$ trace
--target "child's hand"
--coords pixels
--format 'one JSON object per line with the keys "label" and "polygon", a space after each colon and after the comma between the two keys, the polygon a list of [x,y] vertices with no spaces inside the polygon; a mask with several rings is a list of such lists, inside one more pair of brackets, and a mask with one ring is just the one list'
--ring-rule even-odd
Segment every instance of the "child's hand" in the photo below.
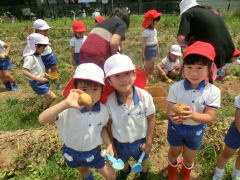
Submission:
{"label": "child's hand", "polygon": [[142,143],[141,149],[147,154],[149,154],[152,148],[152,144],[146,143],[146,141],[143,145]]}
{"label": "child's hand", "polygon": [[182,111],[181,116],[182,119],[185,120],[189,119],[193,119],[194,113],[195,112],[191,110],[193,109],[189,106],[185,106],[184,109],[184,111]]}
{"label": "child's hand", "polygon": [[45,72],[45,78],[49,79],[50,77],[50,75],[49,74]]}
{"label": "child's hand", "polygon": [[177,116],[175,113],[171,113],[170,117],[170,121],[171,120],[176,124],[181,124],[185,122],[186,120],[182,118],[182,116],[181,115]]}
{"label": "child's hand", "polygon": [[114,150],[112,144],[110,144],[107,146],[106,153],[107,154],[109,154],[113,156],[114,158],[114,153],[115,155]]}
{"label": "child's hand", "polygon": [[42,78],[38,77],[37,80],[39,82],[43,83],[48,82],[48,79],[46,78]]}
{"label": "child's hand", "polygon": [[82,109],[83,107],[84,106],[80,106],[78,102],[79,96],[82,92],[83,93],[84,92],[79,89],[71,89],[69,94],[67,98],[66,97],[65,102],[69,108],[73,108]]}

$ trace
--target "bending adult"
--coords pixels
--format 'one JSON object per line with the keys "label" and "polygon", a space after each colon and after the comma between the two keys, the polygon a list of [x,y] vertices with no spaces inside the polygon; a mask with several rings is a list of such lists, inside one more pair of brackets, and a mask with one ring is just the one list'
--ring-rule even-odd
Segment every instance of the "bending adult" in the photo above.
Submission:
{"label": "bending adult", "polygon": [[[186,46],[190,45],[196,41],[202,41],[211,43],[214,47],[216,52],[216,56],[214,61],[218,69],[225,64],[229,62],[232,57],[235,48],[232,39],[222,18],[211,10],[205,7],[198,4],[196,0],[182,0],[180,3],[180,12],[181,20],[179,28],[177,37],[178,43],[182,46]],[[208,78],[211,83],[215,78],[216,71],[216,67],[212,67],[212,75]]]}
{"label": "bending adult", "polygon": [[126,39],[125,38],[125,33],[129,25],[129,10],[125,8],[119,9],[121,8],[116,8],[110,16],[110,18],[100,23],[99,23],[92,29],[84,43],[80,49],[80,64],[83,63],[94,63],[103,68],[104,63],[106,59],[120,50],[121,50],[121,42]]}

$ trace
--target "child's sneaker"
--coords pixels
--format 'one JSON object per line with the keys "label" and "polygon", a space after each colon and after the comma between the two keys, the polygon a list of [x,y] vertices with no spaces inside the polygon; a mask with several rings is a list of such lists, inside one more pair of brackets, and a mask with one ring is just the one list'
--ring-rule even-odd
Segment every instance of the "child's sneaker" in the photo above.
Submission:
{"label": "child's sneaker", "polygon": [[4,83],[5,85],[5,90],[7,91],[11,91],[12,89],[11,83],[9,82]]}
{"label": "child's sneaker", "polygon": [[19,90],[18,86],[16,82],[12,82],[14,83],[11,83],[13,91],[17,92]]}

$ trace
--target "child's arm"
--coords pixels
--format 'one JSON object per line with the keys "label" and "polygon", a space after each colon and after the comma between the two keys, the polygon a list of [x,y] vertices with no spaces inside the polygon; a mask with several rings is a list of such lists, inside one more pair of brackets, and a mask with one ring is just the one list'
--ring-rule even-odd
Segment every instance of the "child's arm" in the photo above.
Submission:
{"label": "child's arm", "polygon": [[66,109],[70,108],[74,108],[81,109],[82,107],[78,104],[79,94],[83,92],[82,91],[78,89],[72,89],[70,92],[70,93],[66,99],[55,105],[49,108],[42,112],[39,116],[39,122],[43,124],[56,121],[57,115]]}
{"label": "child's arm", "polygon": [[120,44],[121,44],[121,36],[118,34],[113,34],[110,40],[110,46],[112,55],[116,54],[118,52]]}
{"label": "child's arm", "polygon": [[112,154],[110,155],[114,156],[113,146],[112,142],[113,142],[110,137],[109,135],[108,128],[105,126],[104,126],[101,133],[102,138],[104,142],[105,145],[106,143],[107,149],[107,154]]}
{"label": "child's arm", "polygon": [[27,69],[24,68],[22,71],[23,74],[29,78],[37,81],[43,83],[48,81],[48,79],[47,78],[43,78],[35,76]]}
{"label": "child's arm", "polygon": [[149,154],[151,150],[154,136],[155,132],[155,121],[156,123],[155,115],[153,114],[147,117],[148,122],[148,126],[147,131],[146,142],[141,146],[143,147],[141,147],[143,151],[147,154]]}
{"label": "child's arm", "polygon": [[10,45],[5,43],[3,46],[5,49],[5,55],[8,56],[9,56],[10,50]]}
{"label": "child's arm", "polygon": [[235,124],[239,132],[240,132],[240,109],[238,108],[236,108],[235,115]]}

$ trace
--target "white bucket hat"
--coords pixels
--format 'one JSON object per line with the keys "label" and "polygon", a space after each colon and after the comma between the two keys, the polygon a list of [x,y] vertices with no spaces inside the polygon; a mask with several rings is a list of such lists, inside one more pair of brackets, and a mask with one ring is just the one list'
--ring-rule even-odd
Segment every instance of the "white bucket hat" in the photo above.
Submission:
{"label": "white bucket hat", "polygon": [[34,54],[36,50],[36,46],[37,44],[50,45],[50,44],[47,37],[46,37],[41,34],[37,33],[34,33],[30,35],[27,38],[27,44],[23,52],[23,56],[28,56]]}
{"label": "white bucket hat", "polygon": [[191,8],[195,6],[199,5],[196,0],[182,0],[179,5],[180,9],[180,16],[186,11]]}
{"label": "white bucket hat", "polygon": [[35,20],[33,24],[33,27],[36,31],[36,29],[41,30],[46,30],[51,28],[47,23],[47,22],[41,19],[36,19],[38,20]]}
{"label": "white bucket hat", "polygon": [[133,70],[137,69],[135,67],[135,66],[132,61],[128,56],[120,54],[116,54],[114,55],[113,55],[106,60],[104,66],[105,78],[106,78],[115,74],[116,74]]}
{"label": "white bucket hat", "polygon": [[169,51],[170,53],[175,55],[178,56],[182,56],[182,54],[181,47],[178,45],[176,44],[171,46]]}
{"label": "white bucket hat", "polygon": [[85,63],[81,64],[76,68],[75,73],[73,77],[73,79],[77,79],[90,80],[101,84],[104,85],[104,73],[102,69],[97,65],[93,63]]}

